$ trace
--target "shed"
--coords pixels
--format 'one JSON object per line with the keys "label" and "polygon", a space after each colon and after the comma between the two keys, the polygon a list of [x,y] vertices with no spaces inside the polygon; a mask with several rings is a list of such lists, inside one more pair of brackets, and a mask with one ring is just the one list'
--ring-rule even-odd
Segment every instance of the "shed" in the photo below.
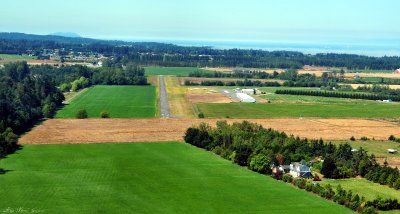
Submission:
{"label": "shed", "polygon": [[397,150],[393,149],[388,149],[388,153],[393,154],[397,153]]}

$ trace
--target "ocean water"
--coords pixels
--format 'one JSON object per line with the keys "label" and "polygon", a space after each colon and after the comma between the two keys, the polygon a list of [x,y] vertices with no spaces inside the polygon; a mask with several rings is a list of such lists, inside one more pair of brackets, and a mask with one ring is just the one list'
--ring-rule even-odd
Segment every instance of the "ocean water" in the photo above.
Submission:
{"label": "ocean water", "polygon": [[273,51],[279,50],[292,51],[298,51],[306,54],[327,53],[339,53],[354,54],[370,56],[400,56],[400,40],[391,39],[393,40],[378,40],[350,41],[328,42],[267,42],[259,41],[255,42],[251,41],[213,41],[191,40],[129,40],[132,41],[146,41],[161,42],[184,46],[198,46],[196,47],[209,46],[218,49],[230,49],[234,48],[243,49],[251,49]]}

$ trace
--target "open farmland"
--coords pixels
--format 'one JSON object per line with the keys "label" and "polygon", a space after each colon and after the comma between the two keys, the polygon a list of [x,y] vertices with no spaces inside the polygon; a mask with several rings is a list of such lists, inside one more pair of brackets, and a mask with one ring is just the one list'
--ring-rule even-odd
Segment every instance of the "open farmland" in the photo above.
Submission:
{"label": "open farmland", "polygon": [[[60,145],[26,145],[23,150],[2,161],[0,167],[9,170],[5,175],[0,176],[0,185],[7,194],[0,194],[0,210],[11,208],[34,209],[43,213],[179,213],[255,213],[267,211],[273,213],[351,213],[350,210],[323,199],[315,195],[296,189],[290,185],[275,180],[267,176],[261,175],[235,165],[212,154],[183,143],[160,143],[148,144],[139,143],[133,144]],[[282,206],[281,201],[296,201]]]}
{"label": "open farmland", "polygon": [[0,54],[0,60],[23,60],[36,59],[36,57],[27,55],[16,55],[4,54]]}
{"label": "open farmland", "polygon": [[190,73],[201,70],[197,68],[187,67],[147,67],[146,66],[145,71],[146,76],[166,75],[177,76],[188,76],[189,74]]}
{"label": "open farmland", "polygon": [[69,103],[56,114],[56,118],[74,118],[77,112],[82,109],[86,109],[88,113],[89,118],[98,118],[102,111],[107,111],[110,115],[111,118],[151,118],[156,116],[156,89],[152,86],[95,86],[73,98]]}
{"label": "open farmland", "polygon": [[[55,119],[46,121],[41,125],[36,127],[30,132],[23,136],[19,141],[22,144],[69,144],[92,143],[125,142],[150,142],[183,141],[183,137],[185,132],[188,128],[203,122],[214,125],[219,119],[106,119],[96,119],[82,120],[72,119],[68,120],[64,119]],[[365,136],[379,140],[386,140],[390,134],[400,137],[400,131],[398,124],[390,122],[371,120],[353,119],[250,119],[249,121],[259,124],[267,128],[271,128],[301,137],[305,137],[309,139],[340,140],[348,140],[352,135],[358,139]],[[228,122],[241,122],[242,120],[227,119]]]}
{"label": "open farmland", "polygon": [[391,198],[395,199],[400,200],[400,196],[399,191],[394,189],[387,186],[381,185],[377,183],[374,183],[365,179],[357,178],[353,178],[351,179],[323,179],[322,182],[324,184],[329,184],[333,186],[335,190],[337,186],[340,185],[346,190],[351,190],[354,194],[356,193],[360,195],[360,197],[363,196],[368,200],[373,200],[377,197],[379,196],[383,198]]}
{"label": "open farmland", "polygon": [[246,118],[288,118],[292,117],[297,118],[305,117],[322,118],[400,118],[399,104],[367,104],[363,105],[347,103],[349,104],[293,104],[289,105],[285,104],[256,104],[240,103],[218,104],[205,104],[201,103],[197,104],[199,111],[204,113],[207,118]]}

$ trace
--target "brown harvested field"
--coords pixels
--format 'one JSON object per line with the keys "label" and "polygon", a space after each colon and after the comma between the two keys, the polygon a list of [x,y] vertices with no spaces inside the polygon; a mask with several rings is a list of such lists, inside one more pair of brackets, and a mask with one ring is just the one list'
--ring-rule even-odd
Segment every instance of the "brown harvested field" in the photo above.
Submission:
{"label": "brown harvested field", "polygon": [[400,78],[400,74],[388,73],[346,73],[345,76],[347,78],[354,78],[355,76],[366,77],[374,77],[391,78]]}
{"label": "brown harvested field", "polygon": [[220,93],[217,93],[207,92],[205,93],[187,93],[186,96],[190,103],[228,103],[235,102],[228,97]]}
{"label": "brown harvested field", "polygon": [[[361,86],[367,86],[371,87],[374,85],[368,84],[350,84],[350,86],[354,89],[356,89]],[[384,85],[387,86],[391,89],[400,89],[400,85]],[[345,85],[347,84],[342,84]]]}
{"label": "brown harvested field", "polygon": [[[156,142],[183,141],[183,136],[187,128],[200,123],[204,122],[214,125],[219,119],[89,119],[85,120],[67,119],[54,119],[45,121],[42,125],[36,127],[20,139],[20,144],[65,144],[123,142]],[[359,138],[365,136],[379,140],[386,140],[389,135],[393,134],[400,137],[400,124],[383,121],[357,119],[250,119],[249,121],[263,125],[264,127],[276,129],[294,135],[311,139],[338,140],[347,140],[352,136]],[[238,119],[228,119],[229,123],[243,121]]]}

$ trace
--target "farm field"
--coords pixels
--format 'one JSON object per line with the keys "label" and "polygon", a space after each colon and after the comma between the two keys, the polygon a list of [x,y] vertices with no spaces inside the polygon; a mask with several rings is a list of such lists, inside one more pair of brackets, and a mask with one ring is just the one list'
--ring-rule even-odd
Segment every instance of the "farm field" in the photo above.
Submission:
{"label": "farm field", "polygon": [[74,118],[77,112],[82,109],[86,109],[88,113],[89,118],[99,118],[102,111],[107,111],[111,118],[150,118],[155,117],[157,113],[156,109],[156,89],[152,86],[95,86],[95,87],[88,89],[72,99],[69,104],[57,112],[56,118]]}
{"label": "farm field", "polygon": [[323,179],[321,182],[324,184],[328,184],[332,185],[335,189],[339,184],[346,190],[352,190],[353,193],[357,193],[361,196],[363,196],[368,200],[374,200],[377,196],[381,196],[383,198],[393,198],[399,200],[400,200],[400,196],[399,191],[389,187],[375,183],[372,182],[365,179],[357,178],[352,178],[350,179]]}
{"label": "farm field", "polygon": [[146,76],[166,75],[177,76],[188,76],[189,74],[189,73],[201,70],[202,69],[190,67],[147,67],[146,66],[145,71]]}
{"label": "farm field", "polygon": [[334,118],[400,118],[399,104],[364,104],[364,105],[348,103],[349,104],[293,104],[289,105],[285,104],[256,104],[240,103],[218,104],[205,104],[201,103],[197,105],[199,111],[204,113],[205,117],[210,118],[258,118],[288,118],[292,117],[297,118],[305,117]]}
{"label": "farm field", "polygon": [[280,87],[267,87],[263,88],[258,88],[259,91],[266,92],[266,95],[260,95],[259,97],[265,99],[274,103],[318,103],[333,104],[338,103],[338,104],[342,103],[343,104],[347,103],[358,104],[376,104],[376,101],[356,99],[339,98],[331,97],[324,97],[312,96],[298,95],[276,94],[275,93],[276,90],[317,90],[319,89],[314,88],[300,88]]}
{"label": "farm field", "polygon": [[192,105],[187,98],[186,95],[188,92],[188,87],[181,86],[178,81],[179,80],[175,77],[165,77],[166,91],[167,89],[170,112],[172,116],[173,114],[173,117],[193,118],[194,116],[193,106]]}
{"label": "farm field", "polygon": [[[201,213],[256,213],[264,210],[270,213],[351,213],[350,210],[284,183],[237,166],[213,154],[182,143],[132,143],[127,144],[65,145],[27,145],[19,152],[0,162],[0,167],[10,171],[0,177],[0,184],[5,194],[0,194],[0,211],[9,208],[34,209],[43,213]],[[296,203],[289,203],[282,206],[281,200],[296,201]]]}
{"label": "farm field", "polygon": [[0,60],[24,60],[35,59],[37,58],[33,56],[23,55],[18,55],[4,54],[0,54]]}
{"label": "farm field", "polygon": [[331,143],[336,144],[342,144],[347,143],[353,147],[354,148],[359,148],[361,147],[368,151],[368,153],[372,154],[373,153],[376,157],[393,158],[400,158],[400,154],[389,154],[387,150],[390,149],[396,149],[400,151],[400,143],[395,142],[391,141],[377,141],[373,140],[363,141],[356,140],[358,141],[334,141]]}
{"label": "farm field", "polygon": [[[19,140],[19,144],[69,144],[123,142],[154,142],[183,141],[183,136],[188,128],[203,122],[214,126],[219,119],[156,119],[92,119],[88,120],[66,119],[54,119],[45,121],[42,125],[36,127]],[[400,131],[398,123],[383,121],[359,119],[317,119],[305,118],[301,119],[295,118],[288,118],[284,119],[246,119],[267,128],[271,128],[297,136],[304,137],[310,139],[339,140],[344,141],[349,140],[352,135],[358,139],[365,136],[379,140],[386,140],[391,133],[396,136],[400,136]],[[230,123],[244,121],[240,119],[223,119]]]}

